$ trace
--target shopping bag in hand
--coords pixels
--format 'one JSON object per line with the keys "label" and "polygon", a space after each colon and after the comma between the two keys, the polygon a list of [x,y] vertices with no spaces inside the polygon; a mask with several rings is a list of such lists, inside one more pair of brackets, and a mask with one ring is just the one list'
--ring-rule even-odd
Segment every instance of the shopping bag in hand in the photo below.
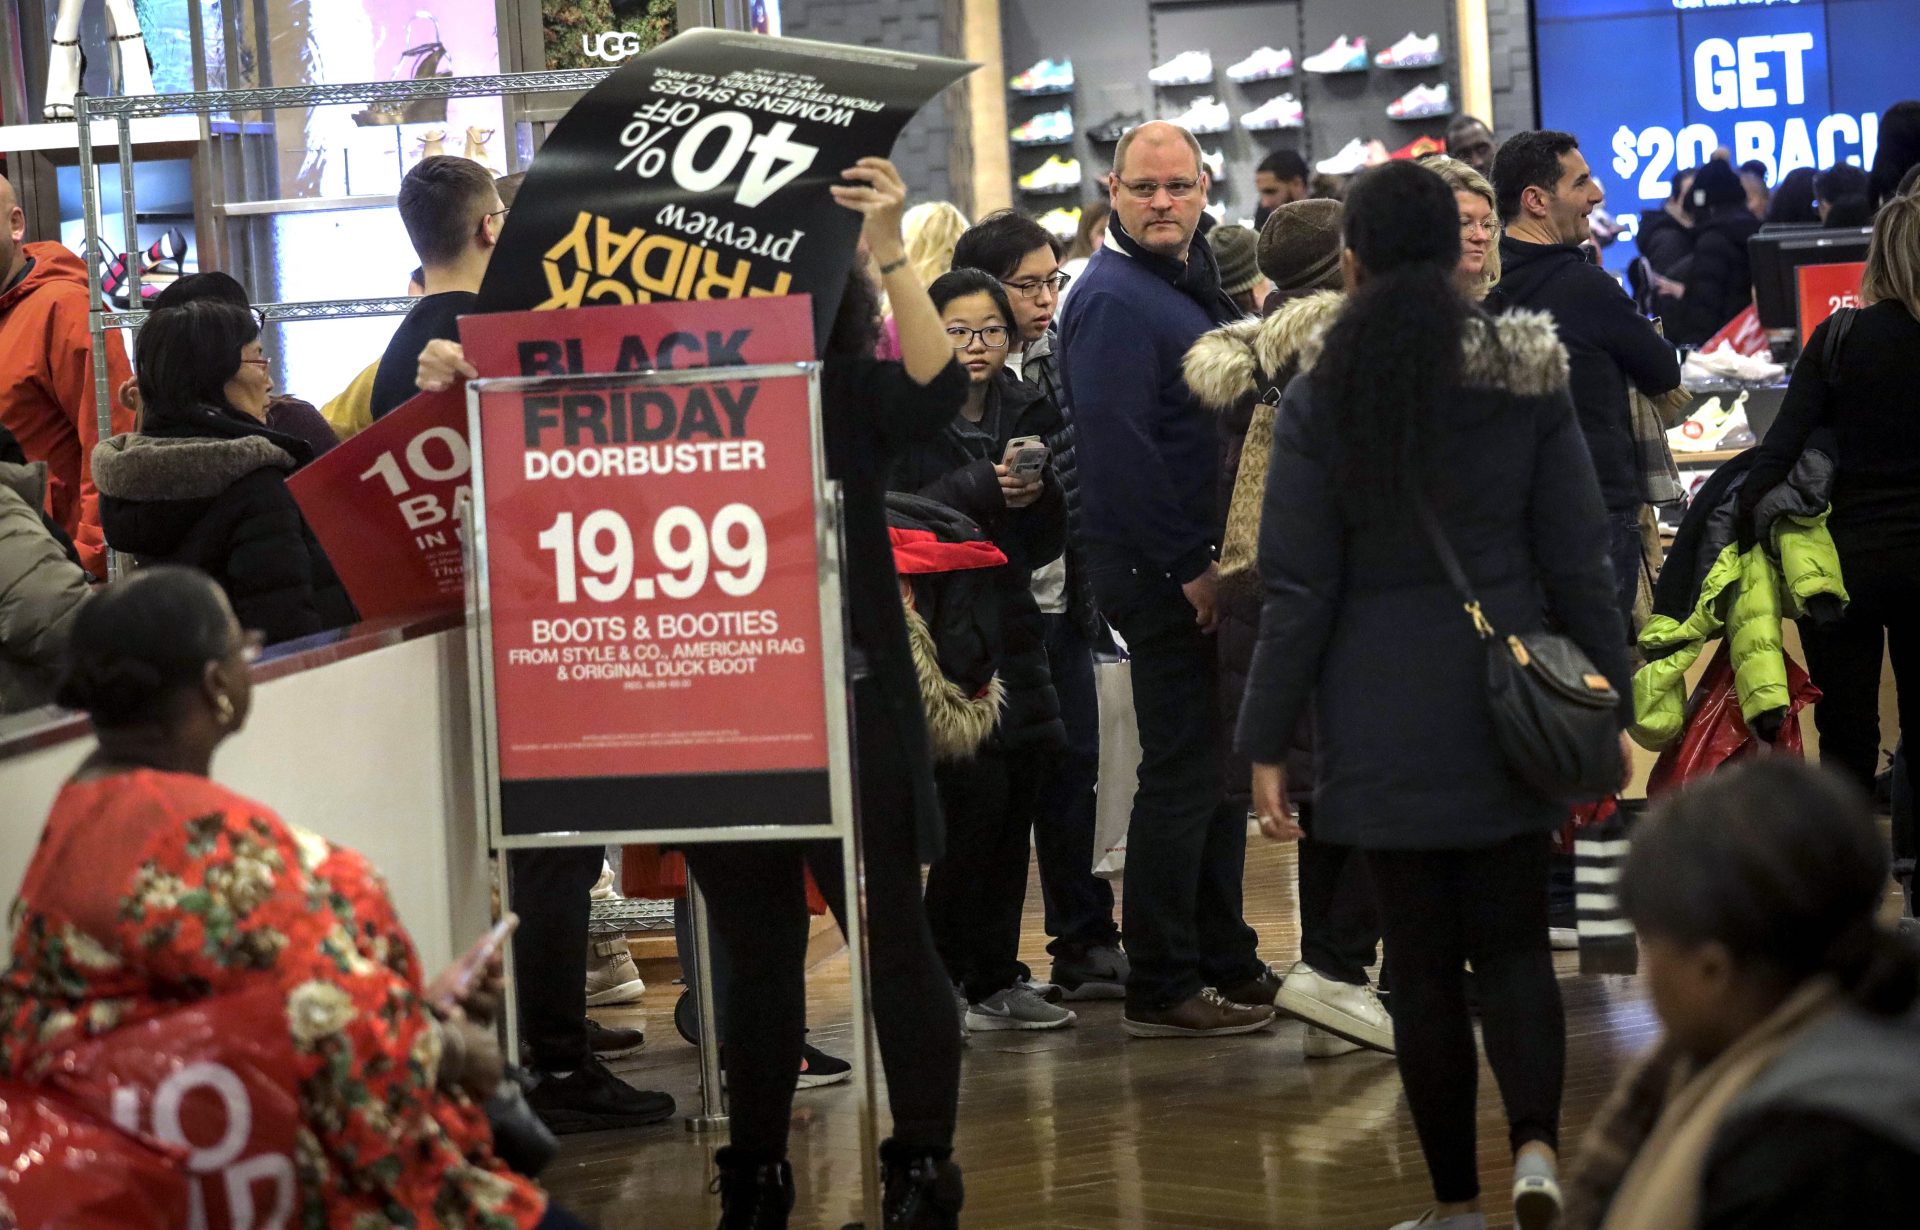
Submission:
{"label": "shopping bag in hand", "polygon": [[[1661,754],[1648,782],[1648,797],[1657,797],[1742,756],[1760,754],[1769,746],[1752,733],[1742,716],[1729,647],[1723,640],[1691,698],[1687,723],[1680,740]],[[1798,715],[1821,696],[1799,664],[1788,655],[1786,659],[1790,703],[1779,733],[1771,746],[1773,752],[1799,756],[1804,752]]]}
{"label": "shopping bag in hand", "polygon": [[1093,875],[1110,880],[1121,878],[1125,869],[1127,838],[1141,757],[1137,720],[1134,709],[1129,660],[1096,660],[1095,666],[1100,732]]}

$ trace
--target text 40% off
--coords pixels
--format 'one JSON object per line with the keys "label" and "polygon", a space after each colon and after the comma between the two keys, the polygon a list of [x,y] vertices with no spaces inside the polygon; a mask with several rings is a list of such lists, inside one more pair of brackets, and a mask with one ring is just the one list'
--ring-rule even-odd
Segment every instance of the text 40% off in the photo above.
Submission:
{"label": "text 40% off", "polygon": [[757,132],[751,116],[736,110],[717,111],[700,118],[700,107],[690,103],[671,104],[657,103],[636,111],[619,138],[627,152],[616,165],[616,170],[634,169],[642,178],[653,178],[670,169],[673,181],[685,192],[700,194],[711,192],[733,178],[743,159],[752,154],[733,197],[737,205],[756,207],[811,167],[819,152],[818,147],[792,140],[797,127],[789,121],[776,121],[767,132]]}

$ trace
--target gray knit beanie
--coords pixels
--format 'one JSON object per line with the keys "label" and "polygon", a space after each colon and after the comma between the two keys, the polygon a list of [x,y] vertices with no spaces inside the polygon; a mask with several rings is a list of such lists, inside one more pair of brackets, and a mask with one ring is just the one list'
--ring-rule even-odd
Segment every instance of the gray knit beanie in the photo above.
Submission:
{"label": "gray knit beanie", "polygon": [[1258,263],[1260,271],[1272,282],[1277,293],[1288,295],[1323,289],[1337,289],[1341,284],[1342,204],[1332,199],[1309,199],[1278,206],[1267,219],[1258,240]]}

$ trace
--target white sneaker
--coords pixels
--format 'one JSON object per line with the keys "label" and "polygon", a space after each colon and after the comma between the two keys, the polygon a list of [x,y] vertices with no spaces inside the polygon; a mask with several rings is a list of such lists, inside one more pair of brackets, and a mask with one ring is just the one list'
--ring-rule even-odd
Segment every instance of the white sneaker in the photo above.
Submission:
{"label": "white sneaker", "polygon": [[1391,119],[1410,120],[1430,118],[1451,114],[1453,110],[1449,85],[1445,82],[1432,86],[1416,86],[1388,105],[1386,112]]}
{"label": "white sneaker", "polygon": [[1549,927],[1548,934],[1550,948],[1555,951],[1576,951],[1579,947],[1579,940],[1577,928],[1565,927]]}
{"label": "white sneaker", "polygon": [[1405,37],[1375,56],[1375,64],[1381,68],[1402,69],[1428,67],[1440,64],[1443,60],[1439,50],[1439,37],[1437,33],[1422,38],[1409,31]]}
{"label": "white sneaker", "polygon": [[1267,130],[1287,128],[1298,128],[1304,126],[1304,110],[1302,104],[1289,93],[1281,94],[1242,116],[1239,121],[1241,126],[1249,130]]}
{"label": "white sneaker", "polygon": [[1419,1218],[1398,1223],[1390,1230],[1486,1230],[1486,1222],[1484,1214],[1476,1212],[1459,1214],[1444,1218],[1438,1217],[1431,1208]]}
{"label": "white sneaker", "polygon": [[1152,83],[1159,86],[1184,86],[1210,83],[1214,79],[1215,70],[1210,52],[1203,50],[1191,50],[1181,52],[1168,61],[1150,70],[1149,77]]}
{"label": "white sneaker", "polygon": [[1355,138],[1337,153],[1315,164],[1315,169],[1318,173],[1333,175],[1353,175],[1366,167],[1368,155],[1366,143],[1361,138]]}
{"label": "white sneaker", "polygon": [[1224,201],[1211,203],[1203,211],[1212,217],[1217,224],[1224,224],[1226,219],[1226,205]]}
{"label": "white sneaker", "polygon": [[1186,129],[1191,133],[1199,135],[1227,132],[1231,126],[1230,112],[1226,104],[1209,95],[1196,100],[1181,114],[1165,118],[1167,122]]}
{"label": "white sneaker", "polygon": [[1078,205],[1070,208],[1057,207],[1041,215],[1037,220],[1042,227],[1057,237],[1070,240],[1076,236],[1082,217],[1082,209]]}
{"label": "white sneaker", "polygon": [[1225,155],[1223,150],[1204,151],[1201,157],[1201,162],[1205,168],[1216,181],[1223,177],[1225,165]]}
{"label": "white sneaker", "polygon": [[1559,1222],[1564,1202],[1555,1167],[1535,1154],[1530,1153],[1515,1159],[1512,1196],[1518,1230],[1549,1230]]}
{"label": "white sneaker", "polygon": [[1338,1057],[1363,1049],[1358,1044],[1325,1031],[1310,1024],[1305,1031],[1303,1039],[1303,1052],[1306,1058],[1315,1059]]}
{"label": "white sneaker", "polygon": [[1063,1028],[1073,1024],[1077,1018],[1073,1011],[1046,1002],[1026,984],[1022,983],[1002,990],[977,1003],[968,1003],[963,1023],[966,1029],[973,1032],[1006,1031],[1039,1031]]}
{"label": "white sneaker", "polygon": [[1290,48],[1274,49],[1263,45],[1244,59],[1228,67],[1226,71],[1229,80],[1239,84],[1290,76],[1295,70],[1294,56]]}
{"label": "white sneaker", "polygon": [[1286,976],[1273,1005],[1280,1011],[1352,1042],[1388,1054],[1395,1053],[1393,1021],[1371,986],[1347,984],[1323,977],[1305,961],[1295,964]]}
{"label": "white sneaker", "polygon": [[1352,40],[1343,35],[1323,51],[1305,59],[1301,64],[1305,71],[1321,74],[1334,74],[1364,71],[1368,66],[1367,43],[1364,37]]}
{"label": "white sneaker", "polygon": [[590,943],[586,980],[587,1006],[601,1006],[636,1002],[643,997],[646,989],[623,936],[616,935]]}

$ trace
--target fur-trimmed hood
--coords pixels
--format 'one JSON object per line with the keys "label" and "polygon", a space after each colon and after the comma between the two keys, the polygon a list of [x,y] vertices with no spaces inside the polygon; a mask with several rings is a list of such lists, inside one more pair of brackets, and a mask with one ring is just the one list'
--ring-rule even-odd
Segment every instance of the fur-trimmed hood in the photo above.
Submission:
{"label": "fur-trimmed hood", "polygon": [[1319,338],[1337,317],[1346,297],[1339,291],[1323,291],[1292,300],[1265,317],[1235,321],[1202,335],[1190,348],[1184,362],[1184,375],[1190,390],[1202,406],[1218,414],[1231,409],[1246,399],[1260,394],[1265,383],[1300,358],[1310,342],[1317,349]]}
{"label": "fur-trimmed hood", "polygon": [[268,468],[291,472],[295,467],[295,457],[261,435],[233,438],[176,438],[129,434],[102,441],[93,452],[94,482],[103,496],[130,501],[163,501],[209,499],[255,471]]}
{"label": "fur-trimmed hood", "polygon": [[[1221,414],[1261,392],[1263,384],[1291,363],[1306,372],[1318,361],[1325,337],[1346,302],[1342,292],[1324,291],[1291,301],[1266,318],[1236,322],[1207,333],[1195,342],[1185,360],[1185,379],[1199,403]],[[1544,396],[1568,388],[1568,359],[1548,314],[1518,310],[1499,317],[1480,317],[1471,322],[1463,342],[1463,382],[1467,387],[1503,390],[1517,396]]]}

